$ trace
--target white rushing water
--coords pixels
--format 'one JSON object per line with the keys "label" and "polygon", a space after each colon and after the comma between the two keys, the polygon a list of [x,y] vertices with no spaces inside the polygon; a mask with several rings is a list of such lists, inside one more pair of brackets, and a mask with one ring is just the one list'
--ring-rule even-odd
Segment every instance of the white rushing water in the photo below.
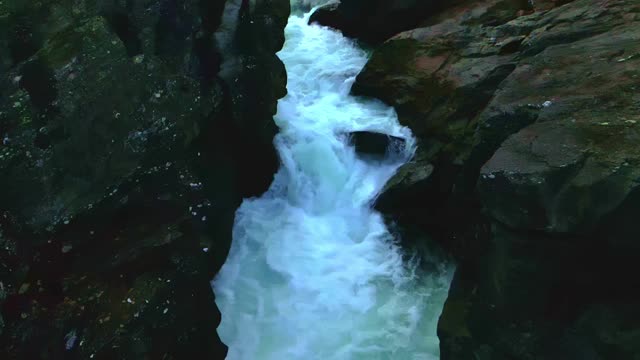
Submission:
{"label": "white rushing water", "polygon": [[[229,349],[227,360],[316,360],[439,359],[436,326],[451,278],[451,268],[442,264],[442,271],[436,274],[422,274],[413,261],[409,261],[387,230],[380,214],[371,209],[371,202],[397,168],[412,155],[413,138],[409,130],[399,125],[394,110],[378,101],[350,97],[349,91],[355,77],[367,62],[367,54],[339,33],[316,25],[308,26],[308,15],[291,16],[286,31],[286,43],[279,55],[288,71],[288,96],[280,101],[275,119],[281,130],[275,141],[283,163],[270,189],[261,198],[246,200],[237,212],[232,245],[227,261],[212,283],[223,318],[217,332]],[[343,134],[356,130],[373,130],[406,138],[408,145],[402,160],[383,162],[367,162],[358,158]]]}

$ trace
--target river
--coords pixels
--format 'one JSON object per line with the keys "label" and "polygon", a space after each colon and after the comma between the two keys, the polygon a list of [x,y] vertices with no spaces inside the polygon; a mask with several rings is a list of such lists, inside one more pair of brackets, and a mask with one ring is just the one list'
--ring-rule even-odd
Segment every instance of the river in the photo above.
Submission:
{"label": "river", "polygon": [[[281,131],[274,141],[283,162],[269,190],[261,198],[246,199],[236,214],[232,245],[227,261],[212,283],[223,318],[217,332],[229,349],[227,360],[426,360],[439,359],[438,341],[436,328],[452,275],[452,268],[444,263],[438,271],[427,273],[418,267],[416,257],[405,253],[387,229],[381,215],[371,208],[372,201],[400,165],[412,158],[414,141],[409,129],[399,124],[394,109],[376,100],[349,96],[350,87],[367,60],[369,54],[334,30],[314,25],[307,25],[309,14],[292,14],[286,29],[286,43],[278,55],[286,66],[288,77],[288,95],[279,101],[276,122]],[[397,158],[384,161],[365,161],[357,156],[346,135],[353,130],[373,130],[405,138],[408,146]]]}

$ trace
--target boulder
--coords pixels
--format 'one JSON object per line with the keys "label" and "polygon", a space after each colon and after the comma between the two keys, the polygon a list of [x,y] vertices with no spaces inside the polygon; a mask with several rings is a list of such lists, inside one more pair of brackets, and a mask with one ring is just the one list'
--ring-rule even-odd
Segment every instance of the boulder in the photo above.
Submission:
{"label": "boulder", "polygon": [[471,22],[476,21],[494,26],[514,16],[516,12],[522,9],[532,10],[531,4],[525,0],[485,0],[481,1],[467,0],[444,1],[438,0],[376,0],[372,1],[356,0],[343,0],[338,4],[330,4],[320,8],[310,17],[310,23],[316,22],[322,25],[337,28],[347,36],[355,38],[371,44],[379,44],[399,33],[428,24],[438,23],[442,19],[449,19],[458,17],[460,21]]}
{"label": "boulder", "polygon": [[397,33],[410,29],[420,23],[428,14],[441,8],[446,2],[438,0],[390,0],[341,0],[339,4],[330,4],[320,8],[309,19],[310,23],[316,22],[322,25],[333,27],[342,31],[345,36],[356,38],[372,44],[380,43]]}
{"label": "boulder", "polygon": [[384,158],[393,154],[402,154],[406,145],[406,140],[402,138],[382,133],[367,131],[356,131],[349,134],[350,141],[355,148],[356,152],[361,155],[371,156],[377,158]]}
{"label": "boulder", "polygon": [[[339,11],[340,3],[337,2],[324,5],[315,10],[311,15],[309,19],[309,24],[313,24],[316,23],[323,26],[327,26],[336,29],[344,29],[346,24],[346,20]],[[348,34],[349,30],[342,30],[344,32]]]}

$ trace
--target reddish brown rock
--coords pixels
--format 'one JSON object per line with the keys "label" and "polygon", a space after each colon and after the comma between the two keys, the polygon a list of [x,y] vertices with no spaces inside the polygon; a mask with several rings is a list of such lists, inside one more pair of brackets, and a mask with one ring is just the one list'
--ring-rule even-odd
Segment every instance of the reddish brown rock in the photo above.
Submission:
{"label": "reddish brown rock", "polygon": [[[633,54],[640,54],[640,34],[635,26],[627,26],[601,35],[563,46],[551,47],[522,64],[507,80],[490,105],[494,109],[512,109],[533,104],[540,108],[536,123],[511,136],[482,168],[480,183],[480,193],[492,216],[504,223],[517,228],[562,232],[589,231],[603,215],[618,207],[636,185],[634,180],[640,173],[636,170],[640,160],[640,152],[635,144],[640,140],[635,89],[640,88],[640,70]],[[482,120],[484,125],[492,125],[489,117]]]}
{"label": "reddish brown rock", "polygon": [[[637,146],[640,141],[640,96],[640,2],[636,0],[597,1],[580,0],[533,5],[536,11],[524,8],[502,18],[488,6],[450,8],[424,22],[424,27],[400,33],[377,48],[353,88],[353,92],[378,97],[396,107],[401,122],[411,127],[419,142],[418,156],[391,180],[375,206],[406,227],[419,227],[458,259],[459,265],[439,326],[442,359],[625,359],[640,355],[636,334],[640,328],[640,313],[632,308],[640,299],[640,283],[634,275],[640,270],[640,228],[634,224],[640,216],[640,151]],[[595,335],[592,329],[606,329]]]}

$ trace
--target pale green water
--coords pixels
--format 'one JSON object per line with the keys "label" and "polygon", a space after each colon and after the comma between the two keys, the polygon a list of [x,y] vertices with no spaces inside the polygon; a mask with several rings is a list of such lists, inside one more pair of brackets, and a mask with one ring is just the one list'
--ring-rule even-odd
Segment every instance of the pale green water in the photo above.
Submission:
{"label": "pale green water", "polygon": [[405,161],[411,156],[413,139],[409,130],[399,125],[394,110],[378,102],[352,98],[348,93],[354,78],[366,63],[367,55],[353,43],[334,31],[317,26],[308,26],[306,17],[291,16],[286,31],[287,42],[279,55],[287,67],[289,95],[279,102],[276,121],[282,130],[275,141],[283,163],[269,191],[259,199],[246,200],[238,211],[232,247],[226,263],[213,284],[223,319],[217,331],[229,348],[228,360],[316,360],[439,359],[436,325],[451,281],[452,268],[445,265],[438,274],[423,274],[403,260],[402,252],[388,232],[380,215],[370,208],[370,202],[401,163],[369,163],[359,160],[342,135],[346,131],[369,129],[403,137],[408,140]]}

